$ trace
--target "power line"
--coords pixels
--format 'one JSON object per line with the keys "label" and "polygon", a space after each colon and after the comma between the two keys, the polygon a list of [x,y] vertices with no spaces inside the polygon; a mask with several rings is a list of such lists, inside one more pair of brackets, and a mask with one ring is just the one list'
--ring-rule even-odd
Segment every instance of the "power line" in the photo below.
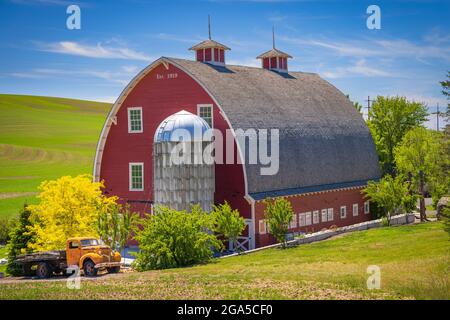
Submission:
{"label": "power line", "polygon": [[439,126],[439,122],[440,116],[444,113],[440,111],[439,107],[439,103],[437,103],[437,111],[430,114],[436,114],[437,124],[436,122],[437,130],[438,131],[440,130]]}

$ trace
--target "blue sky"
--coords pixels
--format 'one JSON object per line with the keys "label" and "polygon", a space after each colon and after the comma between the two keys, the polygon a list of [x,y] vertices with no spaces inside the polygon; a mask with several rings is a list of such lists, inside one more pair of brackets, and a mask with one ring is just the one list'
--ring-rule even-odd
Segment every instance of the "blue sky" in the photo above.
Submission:
{"label": "blue sky", "polygon": [[[187,50],[192,45],[207,38],[207,14],[212,15],[212,38],[229,46],[232,50],[227,53],[227,63],[260,66],[255,56],[271,48],[271,28],[275,24],[277,48],[289,53],[295,58],[290,61],[290,70],[318,73],[356,101],[366,105],[367,96],[388,95],[403,95],[412,100],[425,102],[433,112],[439,102],[443,109],[446,104],[438,82],[445,79],[446,71],[450,69],[450,1],[344,1],[246,0],[156,1],[132,0],[126,1],[0,0],[0,93],[10,93],[57,96],[113,102],[129,80],[141,69],[160,56],[169,56],[193,59],[193,53]],[[78,4],[81,9],[81,30],[68,30],[66,26],[66,7],[71,4]],[[367,7],[376,3],[381,9],[381,30],[370,30],[366,27]],[[434,127],[434,116],[429,125]]]}

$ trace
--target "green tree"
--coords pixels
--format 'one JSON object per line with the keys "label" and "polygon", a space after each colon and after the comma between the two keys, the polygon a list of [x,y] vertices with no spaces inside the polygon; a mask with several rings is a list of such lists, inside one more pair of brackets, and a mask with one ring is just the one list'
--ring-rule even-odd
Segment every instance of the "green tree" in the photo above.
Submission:
{"label": "green tree", "polygon": [[414,186],[419,196],[420,204],[420,216],[422,221],[426,220],[425,195],[425,187],[427,183],[431,187],[438,182],[436,180],[440,175],[439,171],[440,151],[440,134],[436,132],[420,127],[411,130],[406,134],[399,145],[395,149],[395,160],[398,170],[405,175],[410,175]]}
{"label": "green tree", "polygon": [[137,226],[137,219],[138,215],[130,211],[129,205],[124,205],[116,204],[111,206],[110,205],[110,210],[105,210],[100,213],[98,217],[98,221],[97,225],[98,233],[103,242],[115,250],[120,251],[126,244],[131,237],[133,231]]}
{"label": "green tree", "polygon": [[15,262],[15,260],[18,255],[28,253],[32,251],[29,249],[29,245],[35,241],[35,234],[31,231],[32,223],[30,219],[31,212],[26,204],[25,204],[19,215],[19,220],[16,226],[12,231],[10,235],[10,240],[7,245],[8,261],[6,271],[10,274],[16,276],[21,275],[23,272],[22,267]]}
{"label": "green tree", "polygon": [[286,235],[288,232],[289,226],[293,218],[294,213],[290,202],[283,198],[278,198],[276,199],[269,199],[265,200],[265,218],[270,232],[282,245],[284,248],[286,245]]}
{"label": "green tree", "polygon": [[214,219],[214,231],[221,236],[222,236],[232,244],[233,250],[237,249],[237,242],[238,238],[242,233],[246,227],[244,218],[240,216],[238,209],[232,209],[228,202],[223,203],[225,204],[215,205],[211,214]]}
{"label": "green tree", "polygon": [[381,166],[384,174],[396,175],[396,170],[394,156],[394,149],[400,143],[407,132],[413,128],[420,126],[427,120],[427,112],[425,106],[420,103],[407,101],[405,97],[386,97],[378,96],[369,112],[369,116],[368,125],[375,143],[379,157]]}
{"label": "green tree", "polygon": [[222,244],[211,231],[215,225],[212,216],[202,210],[199,205],[193,205],[190,212],[182,211],[178,211],[162,206],[158,206],[154,208],[154,214],[148,216],[141,221],[142,229],[138,231],[135,237],[139,243],[140,248],[133,266],[139,271],[154,269],[159,269],[172,268],[191,265],[208,261],[213,255],[213,250],[222,249]]}
{"label": "green tree", "polygon": [[414,205],[416,198],[411,193],[407,183],[400,174],[394,178],[389,175],[385,175],[379,182],[369,181],[368,186],[362,191],[370,201],[377,204],[379,208],[382,208],[382,215],[386,217],[389,225],[392,216],[406,212]]}

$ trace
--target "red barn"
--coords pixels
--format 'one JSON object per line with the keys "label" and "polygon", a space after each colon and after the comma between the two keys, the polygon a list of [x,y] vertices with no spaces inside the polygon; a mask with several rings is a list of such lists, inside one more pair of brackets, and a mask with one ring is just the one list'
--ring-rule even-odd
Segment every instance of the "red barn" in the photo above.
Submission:
{"label": "red barn", "polygon": [[[214,203],[222,203],[226,200],[246,219],[248,227],[241,241],[242,246],[249,249],[273,243],[264,220],[264,198],[285,197],[291,202],[296,216],[291,225],[292,233],[319,231],[324,228],[349,225],[370,219],[369,205],[360,192],[369,180],[380,178],[378,159],[370,133],[363,119],[346,96],[316,74],[288,71],[287,59],[291,56],[275,48],[259,56],[262,61],[261,68],[225,64],[225,52],[230,48],[210,39],[191,48],[195,53],[196,61],[163,57],[155,61],[143,70],[128,84],[112,107],[101,134],[97,149],[94,168],[95,181],[104,180],[107,194],[115,195],[139,212],[150,212],[154,201],[153,143],[156,131],[165,119],[183,110],[203,118],[209,126],[223,133],[231,132],[233,163],[214,163]],[[248,141],[236,140],[236,131],[250,129],[278,129],[279,148],[278,169],[274,175],[261,175],[261,169],[268,166],[262,164],[250,164],[245,153]]]}

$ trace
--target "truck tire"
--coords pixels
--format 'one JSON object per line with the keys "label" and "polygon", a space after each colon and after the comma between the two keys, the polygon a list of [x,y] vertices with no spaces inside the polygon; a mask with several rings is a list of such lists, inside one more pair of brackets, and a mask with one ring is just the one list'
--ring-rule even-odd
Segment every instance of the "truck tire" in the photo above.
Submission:
{"label": "truck tire", "polygon": [[33,276],[35,274],[33,270],[31,268],[31,264],[24,264],[22,267],[22,271],[24,276]]}
{"label": "truck tire", "polygon": [[114,267],[108,267],[107,270],[108,273],[119,273],[120,271],[120,266],[116,266]]}
{"label": "truck tire", "polygon": [[37,267],[36,272],[36,276],[41,279],[48,278],[49,278],[52,273],[52,272],[51,268],[48,263],[44,262],[40,262]]}
{"label": "truck tire", "polygon": [[84,261],[83,267],[84,275],[88,277],[94,277],[97,275],[98,269],[95,268],[95,264],[90,260],[89,260],[85,262]]}

